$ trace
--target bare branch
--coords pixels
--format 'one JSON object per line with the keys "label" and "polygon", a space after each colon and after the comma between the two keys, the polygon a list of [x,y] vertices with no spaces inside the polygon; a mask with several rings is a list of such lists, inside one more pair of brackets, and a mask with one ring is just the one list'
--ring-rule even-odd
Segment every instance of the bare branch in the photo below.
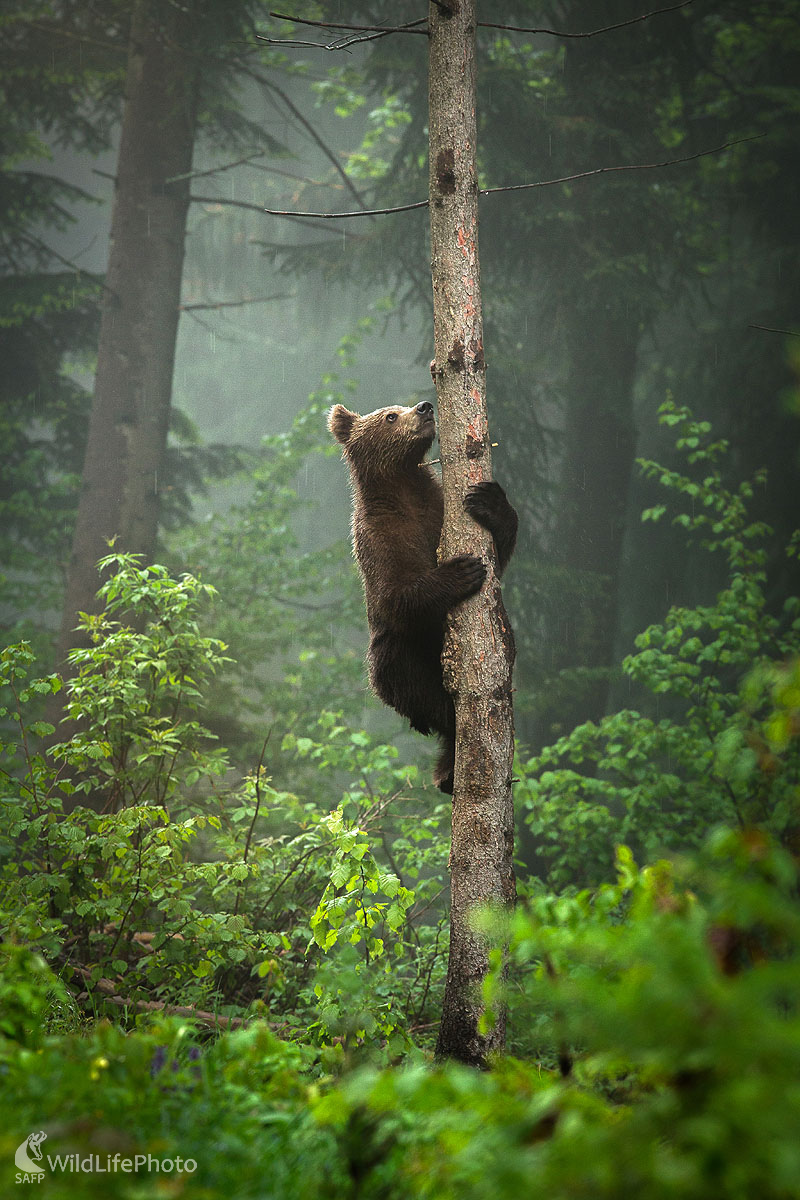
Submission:
{"label": "bare branch", "polygon": [[[101,979],[96,986],[103,994],[103,1000],[116,1006],[141,1012],[163,1012],[164,1014],[193,1019],[206,1026],[226,1030],[246,1027],[249,1019],[215,1013],[190,1006],[172,1005],[162,1001],[153,1001],[139,1000],[117,994],[115,985],[109,980]],[[89,992],[79,994],[78,999],[88,998]],[[109,991],[103,984],[110,984],[113,992]]]}
{"label": "bare branch", "polygon": [[357,203],[363,207],[364,203],[359,192],[328,145],[321,137],[311,123],[304,116],[286,93],[273,82],[256,72],[250,72],[251,76],[264,87],[279,96],[286,106],[307,132],[333,166],[347,189],[353,196]]}
{"label": "bare branch", "polygon": [[187,173],[175,176],[164,180],[164,184],[170,184],[184,180],[198,178],[210,175],[214,175],[251,162],[255,159],[263,156],[268,152],[265,150],[261,150],[224,165],[215,167],[205,170]]}
{"label": "bare branch", "polygon": [[682,0],[682,2],[672,6],[644,13],[636,17],[590,31],[573,33],[540,27],[520,27],[496,23],[484,22],[478,22],[478,28],[491,28],[511,32],[541,34],[567,39],[577,39],[588,38],[636,24],[656,16],[677,11],[688,6],[694,0]]}
{"label": "bare branch", "polygon": [[298,39],[292,39],[270,38],[265,35],[259,34],[255,34],[256,38],[260,41],[268,45],[279,45],[286,48],[311,48],[329,50],[340,49],[342,46]]}
{"label": "bare branch", "polygon": [[794,337],[800,337],[800,332],[784,329],[764,326],[759,324],[750,323],[747,328],[749,328],[786,335]]}
{"label": "bare branch", "polygon": [[270,38],[265,35],[256,35],[259,40],[267,44],[280,46],[286,48],[312,48],[330,51],[339,51],[348,49],[353,45],[380,39],[394,32],[423,32],[416,30],[390,29],[386,28],[381,32],[375,32],[345,37],[338,37],[327,43],[296,39]]}
{"label": "bare branch", "polygon": [[[270,11],[269,15],[277,19],[299,24],[321,28],[334,30],[338,29],[351,31],[376,33],[380,36],[396,32],[415,33],[427,36],[427,28],[421,30],[416,26],[427,25],[427,18],[422,18],[397,26],[360,25],[343,23],[312,20]],[[272,41],[263,35],[257,34],[257,40]],[[335,48],[333,43],[329,46],[323,48]]]}
{"label": "bare branch", "polygon": [[[313,215],[300,212],[267,209],[263,206],[256,203],[221,197],[212,197],[196,195],[190,195],[191,202],[241,208],[258,212],[262,214],[283,216],[292,219],[313,229],[319,229],[323,227],[314,225],[310,219]],[[357,212],[351,215],[370,215],[364,212]]]}
{"label": "bare branch", "polygon": [[421,208],[425,208],[429,205],[427,200],[400,206],[373,210],[365,209],[338,213],[284,210],[271,209],[257,204],[241,201],[229,200],[222,197],[209,197],[192,195],[189,200],[196,202],[235,206],[254,210],[267,215],[281,216],[290,218],[331,220],[358,217],[370,217]]}
{"label": "bare branch", "polygon": [[193,311],[189,311],[188,316],[210,334],[221,341],[237,344],[239,340],[234,336],[227,336],[216,330]]}
{"label": "bare branch", "polygon": [[[193,179],[218,174],[244,164],[252,163],[256,158],[263,157],[267,152],[262,150],[226,164],[200,171],[186,173],[164,180],[165,185],[175,183],[187,179]],[[116,175],[93,167],[91,172],[100,177],[116,182]]]}
{"label": "bare branch", "polygon": [[[601,167],[567,176],[524,184],[506,185],[480,190],[479,195],[485,196],[503,192],[519,191],[547,187],[614,172],[649,170],[683,164],[707,156],[719,153],[734,146],[762,138],[765,134],[756,134],[730,141],[718,146],[677,158],[648,163]],[[271,209],[247,202],[230,200],[219,197],[202,197],[193,195],[189,198],[193,201],[221,204],[228,204],[253,209],[266,215],[308,219],[333,220],[386,215],[428,207],[428,200],[385,208],[338,212],[281,210]]]}
{"label": "bare branch", "polygon": [[480,196],[503,192],[527,190],[570,182],[606,173],[654,169],[681,164],[721,152],[736,145],[762,138],[765,134],[756,134],[726,142],[722,145],[677,158],[650,163],[601,167],[567,176],[549,180],[525,184],[509,185],[480,190]]}
{"label": "bare branch", "polygon": [[[256,38],[269,44],[291,47],[310,47],[332,51],[345,49],[354,44],[375,39],[396,33],[410,33],[428,36],[428,28],[417,28],[425,23],[425,18],[397,26],[390,27],[369,25],[358,25],[335,22],[317,21],[271,11],[270,16],[293,23],[325,29],[365,32],[369,36],[349,38],[340,37],[326,43],[289,39],[272,38],[256,33]],[[543,27],[522,27],[499,23],[478,21],[478,28],[494,29],[509,32],[546,35],[566,39],[586,39],[637,24],[657,16],[678,11],[690,5],[694,0],[682,0],[678,4],[644,13],[626,20],[585,32],[570,32]],[[438,0],[434,0],[446,12],[451,11]]]}
{"label": "bare branch", "polygon": [[74,272],[79,277],[101,288],[110,295],[117,299],[117,294],[108,286],[100,275],[86,271],[78,266],[75,261],[61,255],[37,236],[29,234],[22,234],[21,239],[39,252],[51,257]]}
{"label": "bare branch", "polygon": [[200,310],[215,310],[230,307],[237,307],[255,303],[266,302],[292,298],[294,294],[288,293],[280,293],[274,295],[253,297],[236,300],[213,302],[183,304],[179,305],[179,311],[184,312]]}

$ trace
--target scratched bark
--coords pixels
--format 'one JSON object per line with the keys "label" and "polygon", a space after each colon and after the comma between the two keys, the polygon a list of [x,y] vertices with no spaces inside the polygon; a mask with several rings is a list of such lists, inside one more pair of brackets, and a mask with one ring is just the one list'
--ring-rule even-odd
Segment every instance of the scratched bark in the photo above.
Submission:
{"label": "scratched bark", "polygon": [[478,246],[478,203],[476,169],[475,61],[475,0],[447,0],[448,10],[430,3],[429,116],[430,209],[436,381],[445,509],[440,559],[463,553],[480,554],[490,567],[487,582],[479,595],[459,606],[451,616],[443,658],[445,684],[455,697],[457,746],[452,822],[451,881],[451,940],[447,980],[437,1054],[483,1067],[489,1055],[503,1050],[505,1039],[505,1013],[501,1011],[492,1027],[482,1032],[478,1026],[483,1009],[481,983],[489,965],[486,939],[471,929],[470,912],[486,902],[506,909],[514,903],[512,774],[513,742],[512,670],[514,655],[513,636],[496,575],[492,538],[463,512],[463,498],[469,485],[491,479],[491,450],[487,415]]}

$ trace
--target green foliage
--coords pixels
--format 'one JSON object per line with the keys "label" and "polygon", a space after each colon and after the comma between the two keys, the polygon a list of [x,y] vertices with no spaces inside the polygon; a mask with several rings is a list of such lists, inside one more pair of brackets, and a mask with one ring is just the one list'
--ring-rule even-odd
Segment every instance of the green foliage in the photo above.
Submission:
{"label": "green foliage", "polygon": [[[309,1102],[314,1090],[300,1072],[307,1057],[274,1037],[264,1023],[231,1035],[204,1049],[190,1026],[173,1018],[131,1035],[102,1022],[87,1037],[47,1038],[37,1054],[5,1038],[0,1045],[0,1072],[3,1077],[3,1132],[0,1142],[0,1174],[5,1192],[11,1192],[17,1178],[13,1152],[34,1128],[47,1131],[43,1146],[44,1186],[53,1197],[153,1197],[179,1189],[181,1195],[203,1197],[321,1196],[347,1193],[342,1164],[330,1132],[315,1121]],[[78,1170],[48,1165],[47,1156],[77,1154],[85,1161],[88,1155],[97,1155],[102,1170]]]}
{"label": "green foliage", "polygon": [[[34,1129],[46,1132],[45,1153],[171,1159],[170,1180],[151,1167],[113,1177],[115,1196],[163,1195],[165,1183],[187,1197],[436,1197],[648,1198],[789,1200],[800,1172],[795,1128],[800,1064],[800,911],[794,846],[797,831],[800,674],[795,603],[774,614],[766,599],[767,528],[748,516],[753,486],[726,489],[718,465],[726,448],[686,411],[669,404],[663,412],[694,472],[642,466],[687,502],[674,519],[726,563],[727,582],[711,606],[676,607],[641,636],[625,672],[666,707],[655,719],[628,710],[579,729],[521,767],[518,787],[554,882],[593,882],[593,890],[553,892],[536,879],[507,921],[482,918],[496,947],[485,989],[487,1010],[508,1003],[511,1057],[484,1073],[427,1064],[421,1053],[441,1004],[446,928],[443,893],[449,804],[416,787],[416,768],[324,705],[264,739],[256,769],[235,783],[199,716],[228,646],[202,632],[203,609],[215,590],[124,554],[104,559],[103,613],[81,619],[91,645],[74,653],[67,714],[76,732],[47,758],[35,746],[53,730],[35,717],[37,704],[62,686],[58,676],[36,676],[34,654],[24,642],[0,653],[3,776],[0,788],[0,1179],[15,1184],[14,1151]],[[68,1199],[108,1195],[109,1175],[48,1167],[47,1190]],[[294,450],[269,478],[291,513]],[[105,812],[74,806],[86,791],[107,801]],[[313,780],[309,789],[276,786],[280,779]],[[692,851],[667,861],[664,847]]]}
{"label": "green foliage", "polygon": [[[636,638],[636,652],[622,662],[625,675],[669,715],[649,717],[629,708],[580,726],[535,757],[520,763],[515,796],[523,805],[549,880],[556,884],[600,882],[609,872],[611,847],[621,840],[649,860],[666,849],[697,845],[714,824],[760,824],[788,842],[796,835],[800,822],[797,793],[800,765],[798,746],[787,738],[787,719],[774,716],[776,688],[792,693],[792,670],[779,664],[800,654],[800,601],[791,596],[777,613],[768,604],[767,562],[771,529],[749,517],[749,506],[764,474],[732,491],[725,487],[717,463],[728,444],[710,440],[711,427],[669,401],[662,407],[661,422],[679,431],[677,446],[695,470],[695,477],[643,460],[642,471],[676,493],[687,507],[672,519],[675,525],[699,536],[703,548],[725,558],[727,582],[711,605],[671,607],[663,623],[651,626]],[[643,513],[643,521],[660,520],[667,508],[660,504]]]}
{"label": "green foliage", "polygon": [[[226,781],[227,759],[197,718],[209,680],[227,660],[223,643],[200,632],[201,607],[215,592],[189,575],[173,580],[162,566],[141,567],[136,555],[109,555],[99,566],[110,574],[99,593],[105,608],[80,620],[92,643],[70,654],[77,672],[67,685],[69,740],[52,745],[49,759],[36,750],[36,739],[54,734],[51,725],[28,718],[29,706],[62,687],[59,676],[33,677],[34,655],[24,642],[0,653],[1,717],[13,723],[0,746],[6,764],[0,796],[0,877],[3,887],[2,927],[48,956],[89,1005],[134,1013],[156,1002],[226,1012],[268,1009],[291,1034],[324,1046],[334,1037],[357,1044],[379,1027],[386,1036],[427,1020],[441,981],[443,917],[437,902],[442,889],[444,803],[422,813],[413,785],[417,769],[397,765],[397,750],[347,728],[338,714],[321,713],[314,738],[287,733],[275,761],[308,762],[327,783],[328,808],[273,786],[262,762],[238,785]],[[329,786],[334,772],[347,784],[338,806]],[[85,793],[92,799],[92,809],[79,805]],[[434,905],[433,922],[419,918]]]}
{"label": "green foliage", "polygon": [[[639,868],[624,846],[617,854],[617,881],[572,897],[541,896],[511,916],[508,952],[498,950],[486,990],[489,1004],[505,993],[511,1002],[511,1030],[529,1060],[505,1059],[483,1074],[457,1066],[364,1067],[341,1074],[347,1059],[332,1053],[324,1061],[336,1074],[321,1074],[318,1054],[278,1040],[264,1021],[204,1044],[191,1022],[162,1019],[127,1034],[102,1021],[85,1035],[48,1033],[40,1017],[55,982],[39,964],[31,974],[16,947],[3,949],[4,986],[16,995],[17,1021],[0,1029],[1,1122],[0,1171],[10,1184],[14,1150],[33,1129],[45,1131],[47,1154],[145,1155],[173,1161],[171,1182],[186,1197],[327,1196],[368,1198],[526,1196],[551,1200],[617,1199],[622,1193],[674,1200],[737,1200],[744,1195],[783,1200],[794,1194],[800,1166],[796,1129],[800,1059],[800,921],[796,863],[766,836],[722,831],[691,858]],[[48,1167],[47,1189],[57,1197],[107,1196],[110,1176]],[[144,1164],[136,1174],[114,1173],[114,1194],[123,1197],[162,1195],[164,1176]]]}
{"label": "green foliage", "polygon": [[39,1046],[48,1027],[50,1017],[59,1006],[70,1007],[71,997],[61,981],[53,975],[44,958],[27,946],[5,943],[0,945],[0,1037],[12,1040],[22,1046]]}
{"label": "green foliage", "polygon": [[113,572],[97,591],[105,606],[100,614],[80,614],[79,627],[92,639],[89,647],[72,650],[68,656],[75,673],[67,685],[66,718],[89,727],[72,732],[69,742],[56,745],[51,752],[81,774],[80,790],[101,790],[111,808],[148,804],[166,808],[179,788],[185,794],[208,776],[221,774],[227,765],[224,752],[209,749],[210,733],[194,719],[207,681],[227,659],[221,640],[202,637],[197,624],[201,602],[215,594],[215,589],[188,575],[174,581],[162,566],[142,566],[139,555],[111,554],[98,563],[99,570]]}

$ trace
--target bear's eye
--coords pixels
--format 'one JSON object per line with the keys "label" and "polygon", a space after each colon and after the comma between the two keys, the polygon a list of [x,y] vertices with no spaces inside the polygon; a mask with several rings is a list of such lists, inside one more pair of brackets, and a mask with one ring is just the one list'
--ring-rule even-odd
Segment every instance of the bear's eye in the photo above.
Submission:
{"label": "bear's eye", "polygon": [[386,415],[386,421],[391,423],[397,420],[398,414],[393,412],[391,412]]}

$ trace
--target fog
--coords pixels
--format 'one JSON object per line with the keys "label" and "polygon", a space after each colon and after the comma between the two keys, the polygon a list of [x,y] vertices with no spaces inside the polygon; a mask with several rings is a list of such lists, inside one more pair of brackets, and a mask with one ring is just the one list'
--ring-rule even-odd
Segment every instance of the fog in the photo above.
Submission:
{"label": "fog", "polygon": [[[566,178],[569,182],[482,197],[480,240],[494,470],[521,512],[520,546],[505,589],[517,632],[517,729],[525,744],[538,747],[583,719],[598,720],[631,692],[619,666],[638,632],[676,603],[708,602],[725,579],[724,568],[668,519],[641,523],[641,510],[665,499],[635,464],[652,455],[683,471],[673,425],[658,425],[658,407],[670,397],[730,443],[721,470],[732,486],[765,465],[770,474],[755,492],[754,515],[777,529],[769,551],[770,593],[776,605],[797,586],[780,548],[793,523],[798,437],[795,372],[797,233],[791,213],[798,164],[792,149],[791,53],[782,45],[779,22],[759,24],[760,49],[748,57],[741,86],[733,87],[727,74],[741,49],[738,33],[725,40],[713,18],[689,7],[583,40],[487,29],[479,30],[479,186],[494,189]],[[192,479],[167,482],[195,524],[188,546],[177,521],[162,515],[159,551],[224,589],[236,586],[199,534],[260,494],[256,477],[191,468],[192,445],[255,449],[265,436],[285,434],[315,395],[318,441],[324,443],[324,404],[340,397],[358,411],[434,395],[427,366],[432,350],[427,210],[337,221],[265,214],[264,207],[302,213],[390,207],[425,199],[427,192],[425,38],[398,35],[352,46],[340,55],[294,42],[314,41],[263,15],[261,28],[285,46],[234,39],[228,61],[212,38],[195,52],[206,56],[192,172],[182,277],[171,403],[195,428],[173,424],[171,439]],[[89,77],[70,89],[71,116],[38,106],[20,79],[14,135],[29,121],[53,156],[23,158],[25,169],[81,187],[95,203],[71,196],[58,220],[31,211],[29,225],[54,253],[45,271],[103,276],[107,266],[122,104],[118,74],[107,87],[103,146],[70,145],[68,120],[92,122],[98,89]],[[344,467],[308,448],[290,483],[298,502],[287,516],[293,563],[345,542],[350,502]],[[46,643],[70,541],[63,536],[47,594],[12,619],[37,625]],[[93,355],[85,345],[41,369],[75,381],[91,397]],[[331,623],[326,640],[355,654],[365,637],[364,619],[349,609],[346,627]],[[582,6],[555,6],[547,20],[567,31],[587,22]],[[38,533],[23,522],[11,535],[33,555],[18,567],[30,583]],[[72,475],[79,475],[86,410],[74,417]],[[487,4],[485,19],[530,25],[528,5],[515,14]],[[259,576],[278,589],[285,566],[266,552]],[[592,21],[626,21],[631,6],[608,4]],[[344,556],[332,572],[358,594],[352,567]],[[6,275],[25,275],[25,256],[8,255]],[[124,46],[124,12],[108,35]],[[34,34],[25,61],[37,61]],[[292,634],[292,654],[306,635]]]}

